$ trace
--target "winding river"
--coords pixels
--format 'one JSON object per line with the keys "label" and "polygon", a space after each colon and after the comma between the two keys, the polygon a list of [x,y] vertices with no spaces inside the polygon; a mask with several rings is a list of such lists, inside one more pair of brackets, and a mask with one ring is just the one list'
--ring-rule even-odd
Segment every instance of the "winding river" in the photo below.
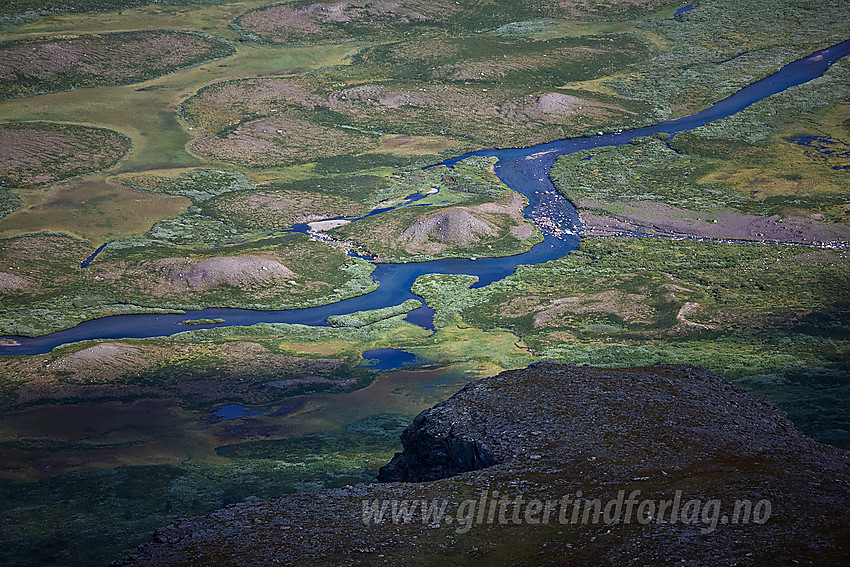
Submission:
{"label": "winding river", "polygon": [[[323,326],[329,316],[393,306],[415,297],[410,290],[415,279],[424,274],[467,274],[479,277],[475,287],[483,286],[508,276],[520,265],[538,264],[564,256],[578,245],[579,217],[571,204],[557,192],[548,177],[549,170],[557,157],[583,150],[624,144],[636,138],[661,133],[673,134],[698,127],[736,113],[764,98],[823,75],[832,64],[850,53],[850,39],[788,64],[777,72],[742,89],[733,95],[696,114],[633,130],[560,140],[525,148],[479,151],[447,160],[438,165],[452,166],[458,161],[473,155],[498,157],[494,172],[507,185],[530,200],[523,213],[540,226],[544,239],[526,253],[508,257],[472,259],[446,259],[419,263],[391,264],[378,263],[372,275],[379,287],[373,292],[320,307],[275,311],[263,311],[229,308],[213,308],[190,312],[193,319],[225,319],[224,323],[192,327],[201,328],[268,323],[288,323]],[[95,339],[143,338],[170,335],[187,329],[179,324],[188,318],[185,314],[137,314],[112,316],[83,322],[72,328],[39,337],[9,337],[18,344],[0,348],[0,355],[22,355],[43,354],[64,343]],[[424,307],[408,314],[408,320],[427,328],[433,328],[433,311]]]}

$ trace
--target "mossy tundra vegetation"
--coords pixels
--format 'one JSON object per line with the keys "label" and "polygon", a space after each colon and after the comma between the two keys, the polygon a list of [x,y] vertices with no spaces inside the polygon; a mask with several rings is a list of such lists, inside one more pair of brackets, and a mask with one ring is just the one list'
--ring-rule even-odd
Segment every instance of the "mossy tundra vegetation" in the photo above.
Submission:
{"label": "mossy tundra vegetation", "polygon": [[[392,262],[517,254],[540,240],[540,231],[521,214],[526,201],[495,178],[489,158],[467,158],[452,169],[423,167],[476,148],[517,146],[644,125],[697,111],[806,54],[847,38],[850,6],[701,0],[696,9],[670,20],[678,3],[655,1],[590,2],[501,0],[470,5],[438,0],[327,3],[199,0],[46,3],[20,0],[0,7],[0,291],[0,334],[39,335],[110,314],[191,310],[211,306],[281,309],[319,305],[370,292],[372,264],[347,252]],[[850,444],[848,223],[849,63],[840,60],[822,77],[764,100],[739,113],[690,132],[562,157],[551,170],[556,188],[578,207],[586,232],[578,251],[477,289],[471,276],[422,275],[412,290],[437,312],[433,334],[403,319],[417,302],[334,318],[326,328],[264,324],[247,327],[192,328],[211,323],[186,314],[185,332],[165,338],[81,342],[41,355],[0,358],[3,562],[86,565],[126,555],[160,524],[238,501],[369,480],[399,447],[397,435],[411,417],[475,378],[542,360],[617,367],[681,362],[697,363],[776,401],[805,433],[845,448]],[[362,367],[362,351],[389,346],[417,354],[418,367],[380,373]],[[389,212],[320,228],[324,237],[290,231],[293,225],[331,218],[354,219],[399,204]],[[225,405],[243,409],[233,420],[217,415]],[[104,243],[109,243],[84,270],[79,265]]]}

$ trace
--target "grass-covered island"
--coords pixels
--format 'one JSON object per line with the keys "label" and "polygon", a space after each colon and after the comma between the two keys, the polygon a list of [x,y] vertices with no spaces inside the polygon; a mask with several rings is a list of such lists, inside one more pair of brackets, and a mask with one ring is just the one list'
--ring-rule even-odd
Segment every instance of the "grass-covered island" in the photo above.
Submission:
{"label": "grass-covered island", "polygon": [[222,318],[213,318],[209,319],[205,318],[200,319],[191,319],[185,320],[180,322],[181,325],[190,326],[194,326],[213,325],[223,323],[226,321]]}

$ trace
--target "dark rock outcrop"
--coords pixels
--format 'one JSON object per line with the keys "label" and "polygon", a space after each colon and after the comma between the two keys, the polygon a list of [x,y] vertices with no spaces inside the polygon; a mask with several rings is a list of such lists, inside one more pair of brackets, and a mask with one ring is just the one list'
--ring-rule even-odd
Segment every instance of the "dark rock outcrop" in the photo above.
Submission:
{"label": "dark rock outcrop", "polygon": [[405,452],[396,454],[392,461],[379,470],[378,482],[420,482],[452,477],[459,474],[484,468],[496,464],[495,460],[481,441],[455,433],[451,424],[439,419],[433,419],[428,410],[418,415],[403,433],[401,437]]}
{"label": "dark rock outcrop", "polygon": [[[180,520],[163,529],[132,558],[117,565],[434,565],[791,565],[850,565],[850,452],[817,443],[798,432],[778,408],[717,376],[695,367],[665,366],[611,370],[544,363],[481,380],[417,417],[404,434],[404,450],[381,471],[382,480],[438,480],[360,485],[288,496],[269,501],[233,506],[204,517]],[[639,502],[679,501],[676,516],[631,505],[630,515],[573,516],[563,497],[593,512],[589,504],[596,500],[610,513],[632,493]],[[445,502],[445,516],[437,522],[417,511],[406,520],[392,511],[422,503]],[[744,522],[731,511],[745,501],[761,510]],[[532,500],[555,506],[545,523]],[[701,515],[688,513],[687,501],[702,506]],[[379,521],[373,512],[383,505],[387,513]]]}

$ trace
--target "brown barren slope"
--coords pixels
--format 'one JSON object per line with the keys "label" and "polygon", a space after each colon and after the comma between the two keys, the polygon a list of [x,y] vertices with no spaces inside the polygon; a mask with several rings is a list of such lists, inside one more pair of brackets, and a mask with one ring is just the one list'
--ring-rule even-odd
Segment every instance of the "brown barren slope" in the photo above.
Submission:
{"label": "brown barren slope", "polygon": [[0,185],[11,187],[31,187],[107,168],[115,164],[129,150],[131,143],[127,137],[111,130],[75,125],[40,122],[0,124]]}
{"label": "brown barren slope", "polygon": [[508,2],[497,0],[484,0],[462,3],[451,0],[418,0],[384,1],[356,0],[311,3],[307,2],[287,3],[251,11],[236,20],[243,30],[264,40],[283,43],[309,43],[351,41],[366,36],[402,35],[405,31],[440,28],[456,31],[462,26],[479,29],[488,25],[509,23],[504,18],[528,19],[545,18],[583,19],[616,16],[625,12],[648,12],[670,3],[663,0],[617,0],[603,4],[599,4],[578,0],[563,0]]}
{"label": "brown barren slope", "polygon": [[236,51],[223,39],[184,32],[162,31],[138,31],[79,36],[69,36],[64,39],[30,39],[0,44],[0,100],[94,86],[131,84],[193,65],[231,55]]}

